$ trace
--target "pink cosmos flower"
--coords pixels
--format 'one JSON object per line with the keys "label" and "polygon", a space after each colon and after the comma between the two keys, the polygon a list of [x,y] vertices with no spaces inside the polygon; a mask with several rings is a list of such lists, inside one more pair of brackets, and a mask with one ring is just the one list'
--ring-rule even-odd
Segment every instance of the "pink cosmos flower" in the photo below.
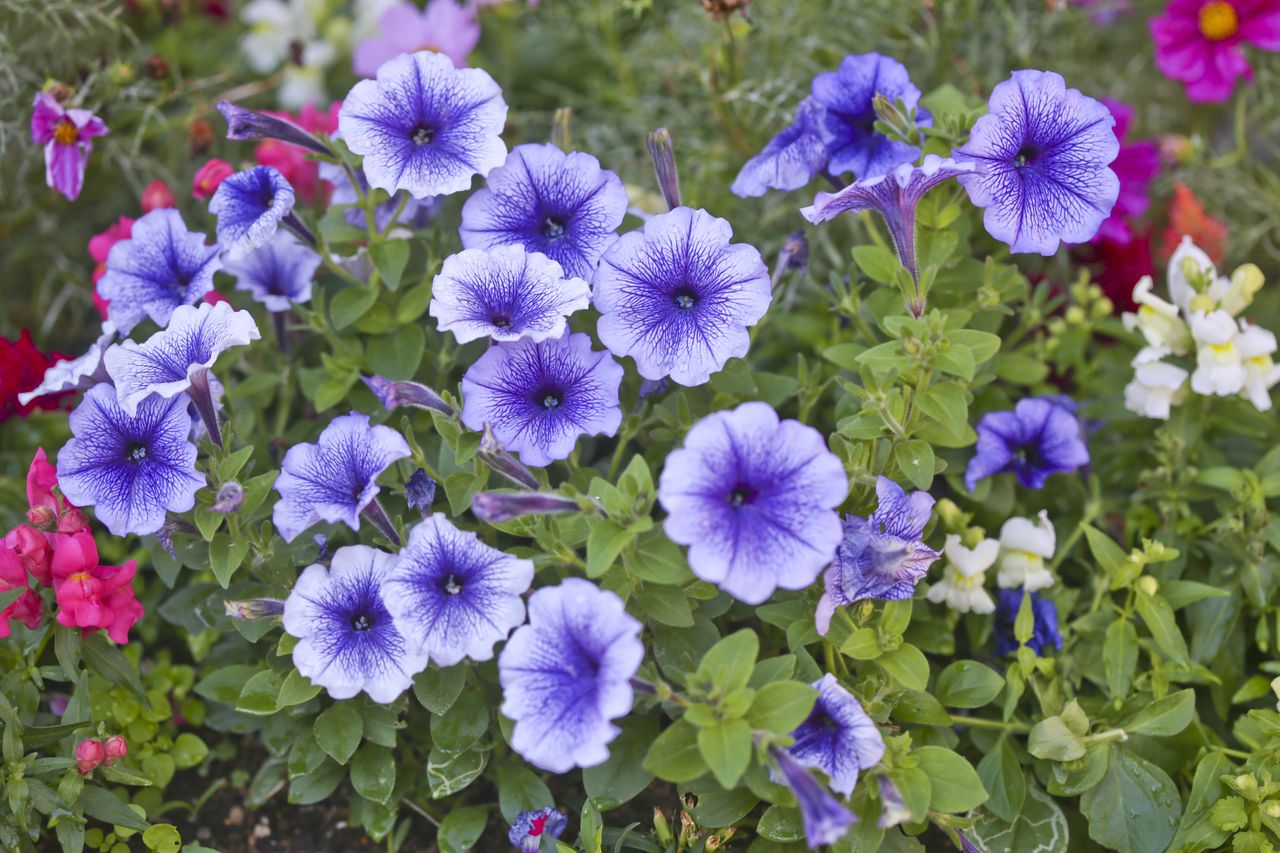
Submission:
{"label": "pink cosmos flower", "polygon": [[465,67],[467,58],[480,39],[480,27],[472,9],[452,0],[431,0],[421,12],[413,3],[403,2],[386,9],[379,20],[379,34],[360,43],[353,53],[353,67],[356,74],[366,78],[374,78],[381,64],[403,53],[431,50],[447,55],[457,67]]}
{"label": "pink cosmos flower", "polygon": [[214,194],[223,180],[235,172],[234,167],[226,161],[214,158],[208,161],[195,173],[192,185],[192,196],[198,199],[208,199]]}
{"label": "pink cosmos flower", "polygon": [[108,129],[104,122],[87,109],[66,109],[48,92],[38,92],[35,96],[31,127],[32,140],[45,146],[46,184],[71,200],[75,200],[82,189],[85,171],[92,148],[92,138],[107,135]]}
{"label": "pink cosmos flower", "polygon": [[1143,215],[1149,206],[1149,185],[1160,168],[1160,150],[1155,140],[1125,141],[1133,116],[1133,108],[1115,100],[1102,99],[1116,120],[1114,131],[1121,144],[1118,155],[1110,166],[1120,180],[1120,191],[1109,217],[1103,222],[1092,242],[1107,240],[1125,244],[1133,238],[1129,223]]}
{"label": "pink cosmos flower", "polygon": [[1229,98],[1239,76],[1252,81],[1253,73],[1241,48],[1246,41],[1265,51],[1280,51],[1280,4],[1273,0],[1171,0],[1163,14],[1150,20],[1150,29],[1156,48],[1156,64],[1165,75],[1184,84],[1189,99],[1198,102],[1220,102]]}

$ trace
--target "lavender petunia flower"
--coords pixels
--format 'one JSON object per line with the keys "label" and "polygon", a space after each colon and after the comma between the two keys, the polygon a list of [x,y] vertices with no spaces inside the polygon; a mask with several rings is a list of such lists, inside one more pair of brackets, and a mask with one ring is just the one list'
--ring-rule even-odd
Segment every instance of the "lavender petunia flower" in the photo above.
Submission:
{"label": "lavender petunia flower", "polygon": [[31,136],[33,141],[44,146],[46,169],[46,184],[73,202],[78,196],[83,186],[84,176],[93,146],[92,139],[108,134],[108,128],[101,119],[87,109],[66,109],[48,92],[36,92],[31,123]]}
{"label": "lavender petunia flower", "polygon": [[280,140],[328,157],[335,157],[335,152],[315,136],[291,121],[272,115],[243,108],[225,99],[217,102],[216,107],[227,123],[227,139],[239,141],[253,141],[266,139]]}
{"label": "lavender petunia flower", "polygon": [[644,646],[639,637],[641,624],[627,613],[620,597],[585,580],[570,577],[556,586],[539,589],[529,600],[529,622],[514,633],[499,657],[498,668],[504,699],[500,711],[515,723],[511,738],[511,748],[536,767],[561,774],[575,767],[591,767],[603,763],[609,756],[608,744],[621,732],[611,721],[630,712],[633,696],[631,681],[644,657]]}
{"label": "lavender petunia flower", "polygon": [[518,813],[508,833],[508,840],[520,849],[522,853],[538,853],[543,838],[558,839],[567,826],[568,820],[564,814],[551,807],[546,807],[537,810],[525,811]]}
{"label": "lavender petunia flower", "polygon": [[885,743],[877,726],[856,698],[838,682],[834,675],[828,673],[812,685],[818,692],[818,698],[811,715],[791,733],[795,742],[787,751],[804,766],[820,769],[828,776],[832,790],[847,797],[853,792],[860,771],[868,769],[880,761],[885,751]]}
{"label": "lavender petunia flower", "polygon": [[236,278],[236,289],[248,292],[254,300],[262,304],[270,313],[288,312],[293,305],[307,302],[311,299],[312,279],[322,262],[319,255],[288,232],[278,231],[268,243],[239,260],[228,262],[224,270]]}
{"label": "lavender petunia flower", "polygon": [[[424,225],[438,210],[441,201],[436,197],[420,200],[414,198],[407,192],[401,191],[374,206],[374,224],[379,231],[385,231],[396,216],[396,223],[409,226]],[[319,163],[318,174],[320,179],[331,184],[333,188],[330,198],[330,207],[352,205],[343,214],[345,221],[355,227],[364,229],[367,225],[365,211],[359,206],[360,196],[343,167],[337,164]],[[363,173],[356,173],[360,184],[360,192],[367,193],[371,189]]]}
{"label": "lavender petunia flower", "polygon": [[257,166],[230,176],[222,181],[209,203],[209,211],[217,216],[217,239],[229,260],[238,260],[271,241],[281,224],[292,212],[295,200],[294,189],[279,171],[269,166]]}
{"label": "lavender petunia flower", "polygon": [[931,515],[934,499],[922,490],[906,494],[898,484],[881,475],[877,481],[877,507],[867,519],[851,515],[844,520],[843,540],[837,549],[835,560],[825,574],[825,592],[819,603],[815,617],[819,634],[825,635],[836,607],[848,605],[863,599],[896,600],[909,599],[931,564],[939,558],[940,553],[922,543],[923,531]]}
{"label": "lavender petunia flower", "polygon": [[121,335],[126,335],[142,320],[149,317],[159,326],[166,326],[174,309],[181,305],[196,303],[213,288],[213,274],[222,267],[218,247],[205,245],[205,234],[189,232],[177,210],[169,207],[150,211],[134,222],[130,238],[118,242],[111,247],[106,263],[106,272],[98,283],[98,295],[109,301],[108,316]]}
{"label": "lavender petunia flower", "polygon": [[519,246],[500,246],[490,250],[468,249],[446,258],[440,273],[434,278],[429,314],[436,318],[440,331],[451,331],[460,344],[485,337],[500,341],[515,341],[525,337],[534,342],[563,336],[566,328],[566,317],[590,305],[590,287],[585,280],[566,276],[560,264],[544,255],[527,252]]}
{"label": "lavender petunia flower", "polygon": [[[836,72],[823,73],[814,78],[812,85],[813,98],[825,108],[822,122],[828,138],[827,145],[829,156],[828,170],[835,174],[851,172],[858,178],[867,178],[886,173],[900,164],[913,162],[920,155],[920,148],[891,140],[873,129],[877,117],[873,103],[877,94],[892,102],[901,101],[909,108],[917,107],[921,92],[911,83],[906,67],[894,59],[876,53],[845,56]],[[932,120],[927,110],[917,109],[917,125],[930,127]]]}
{"label": "lavender petunia flower", "polygon": [[500,136],[508,113],[499,85],[481,69],[455,69],[449,57],[430,51],[399,55],[378,69],[376,80],[364,80],[355,85],[345,99],[339,113],[339,130],[351,151],[363,157],[363,170],[370,184],[394,194],[403,189],[420,199],[467,189],[474,174],[486,175],[504,161],[507,152]]}
{"label": "lavender petunia flower", "polygon": [[534,575],[533,561],[512,557],[481,542],[475,533],[460,530],[437,512],[413,527],[407,544],[383,588],[384,602],[413,649],[445,668],[463,660],[484,661],[493,658],[494,646],[525,620],[525,608],[521,595],[528,591]]}
{"label": "lavender petunia flower", "polygon": [[384,604],[382,589],[398,560],[392,555],[361,544],[337,549],[328,571],[319,563],[309,566],[299,577],[284,604],[283,625],[286,632],[299,638],[291,657],[300,674],[324,688],[335,699],[350,699],[363,690],[374,702],[391,703],[412,685],[413,676],[427,667],[427,655],[412,649]]}
{"label": "lavender petunia flower", "polygon": [[664,527],[667,536],[676,543],[689,546],[689,564],[695,575],[751,605],[765,601],[777,589],[802,589],[810,585],[833,556],[842,534],[836,509],[847,495],[848,481],[841,461],[827,449],[823,436],[816,430],[793,420],[780,421],[774,409],[762,402],[747,402],[733,410],[713,413],[695,424],[685,437],[684,446],[668,454],[659,482],[658,497],[668,515]]}
{"label": "lavender petunia flower", "polygon": [[617,230],[625,216],[628,202],[625,187],[614,172],[602,169],[597,158],[582,152],[565,153],[551,144],[527,144],[514,147],[503,165],[489,173],[486,187],[473,194],[463,206],[460,233],[465,248],[489,248],[502,245],[520,245],[530,252],[539,252],[558,262],[570,276],[589,278],[598,266],[601,254],[617,239]]}
{"label": "lavender petunia flower", "polygon": [[957,160],[978,162],[979,172],[959,177],[974,204],[985,209],[984,226],[993,237],[1010,245],[1011,251],[1052,255],[1062,243],[1083,243],[1092,238],[1111,211],[1119,192],[1119,179],[1108,166],[1116,158],[1120,146],[1112,128],[1116,122],[1105,105],[1067,86],[1058,73],[1021,69],[991,92],[988,114],[976,120],[968,142],[952,154]]}
{"label": "lavender petunia flower", "polygon": [[769,753],[778,769],[771,775],[792,790],[800,810],[807,844],[812,849],[835,842],[845,835],[850,827],[859,821],[857,817],[825,790],[804,765],[785,750],[776,746],[770,746]]}
{"label": "lavender petunia flower", "polygon": [[730,188],[735,195],[744,198],[764,195],[771,189],[787,191],[803,187],[827,165],[828,157],[824,123],[826,119],[826,109],[813,98],[806,98],[797,109],[795,122],[779,133],[756,155],[743,166]]}
{"label": "lavender petunia flower", "polygon": [[462,381],[464,403],[461,420],[469,428],[480,432],[487,424],[504,447],[519,454],[525,465],[544,466],[569,456],[580,436],[595,434],[613,436],[623,420],[618,395],[624,370],[606,351],[592,351],[589,335],[578,333],[539,342],[525,340],[494,345],[466,371]]}
{"label": "lavender petunia flower", "polygon": [[755,247],[729,243],[733,233],[729,223],[702,210],[680,207],[647,220],[642,232],[630,232],[619,239],[603,256],[593,282],[593,303],[600,313],[597,332],[602,343],[620,358],[631,354],[642,377],[649,379],[668,377],[688,387],[703,384],[731,358],[745,356],[750,344],[748,329],[763,317],[772,299],[768,270]]}
{"label": "lavender petunia flower", "polygon": [[197,449],[187,438],[192,425],[187,411],[188,399],[182,395],[167,399],[153,396],[143,401],[132,416],[118,405],[114,388],[107,384],[99,384],[90,389],[70,416],[69,423],[73,436],[57,455],[58,483],[66,499],[76,506],[93,506],[98,519],[116,536],[153,534],[164,525],[167,511],[186,512],[195,505],[195,493],[206,484],[206,476],[195,468]]}
{"label": "lavender petunia flower", "polygon": [[58,361],[47,367],[40,386],[18,395],[19,404],[26,406],[31,400],[47,395],[90,387],[109,378],[103,365],[103,354],[116,337],[115,326],[109,321],[103,321],[99,338],[78,358]]}
{"label": "lavender petunia flower", "polygon": [[468,56],[479,41],[481,31],[473,7],[450,0],[430,0],[423,11],[410,2],[397,2],[384,10],[378,20],[378,34],[359,43],[353,52],[353,69],[360,77],[373,78],[383,64],[401,54],[426,48],[444,54],[459,68],[466,66]]}
{"label": "lavender petunia flower", "polygon": [[976,452],[969,462],[964,479],[966,488],[972,491],[980,480],[1001,472],[1013,471],[1025,488],[1040,489],[1051,474],[1072,471],[1089,463],[1089,451],[1082,438],[1079,421],[1071,411],[1054,401],[1043,398],[1026,398],[1017,403],[1014,410],[988,413],[978,422]]}
{"label": "lavender petunia flower", "polygon": [[1056,603],[1038,592],[1026,592],[1021,588],[999,590],[995,619],[994,641],[996,654],[1001,656],[1017,650],[1020,645],[1014,634],[1014,625],[1022,603],[1024,593],[1030,595],[1034,632],[1026,644],[1038,655],[1042,655],[1046,647],[1051,646],[1060,651],[1064,645],[1058,626],[1058,612]]}
{"label": "lavender petunia flower", "polygon": [[281,496],[273,510],[273,523],[285,541],[291,541],[308,528],[320,522],[343,523],[358,531],[362,512],[392,541],[398,543],[394,529],[390,529],[376,499],[380,489],[376,482],[379,475],[393,462],[411,455],[408,444],[398,432],[388,426],[371,426],[368,415],[353,413],[335,418],[322,430],[317,443],[296,444],[286,454],[274,487]]}

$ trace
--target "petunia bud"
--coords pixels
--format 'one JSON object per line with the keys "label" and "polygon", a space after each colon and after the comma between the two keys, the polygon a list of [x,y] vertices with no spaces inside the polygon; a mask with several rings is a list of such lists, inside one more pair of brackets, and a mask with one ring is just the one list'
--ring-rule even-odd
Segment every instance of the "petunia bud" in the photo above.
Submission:
{"label": "petunia bud", "polygon": [[279,617],[284,613],[284,602],[279,600],[266,598],[255,598],[257,599],[233,600],[224,601],[225,614],[234,619],[249,621],[254,621]]}
{"label": "petunia bud", "polygon": [[455,411],[436,392],[424,385],[408,381],[392,381],[380,376],[361,377],[365,384],[387,410],[392,411],[399,407],[413,406],[436,411],[451,417]]}
{"label": "petunia bud", "polygon": [[647,147],[653,161],[660,189],[669,209],[673,210],[681,206],[681,195],[671,133],[666,127],[651,132],[647,138]]}
{"label": "petunia bud", "polygon": [[142,194],[140,204],[144,213],[150,212],[154,210],[171,208],[175,206],[175,197],[164,181],[157,179],[147,185]]}
{"label": "petunia bud", "polygon": [[197,170],[193,179],[192,188],[192,196],[199,199],[207,199],[212,197],[224,179],[234,173],[234,169],[231,164],[226,161],[214,158],[208,161]]}
{"label": "petunia bud", "polygon": [[532,472],[499,444],[490,427],[486,424],[476,456],[493,470],[501,474],[518,485],[531,489],[538,489],[541,484]]}
{"label": "petunia bud", "polygon": [[424,469],[418,468],[406,484],[405,492],[408,506],[419,511],[424,518],[428,515],[435,496],[437,485],[436,481],[429,476]]}
{"label": "petunia bud", "polygon": [[885,774],[877,777],[882,808],[880,817],[877,822],[877,826],[882,829],[887,829],[910,820],[910,812],[906,805],[905,801],[895,783]]}
{"label": "petunia bud", "polygon": [[472,497],[472,511],[480,520],[493,524],[509,521],[523,516],[573,513],[582,510],[577,502],[551,493],[529,492],[479,492]]}
{"label": "petunia bud", "polygon": [[222,100],[216,106],[228,124],[227,139],[246,141],[264,139],[276,139],[296,145],[329,157],[336,157],[335,152],[301,127],[289,121],[240,107],[226,100]]}
{"label": "petunia bud", "polygon": [[103,763],[108,766],[128,755],[128,745],[126,739],[122,736],[116,735],[108,738],[104,743],[105,759]]}
{"label": "petunia bud", "polygon": [[86,739],[78,744],[75,751],[75,760],[77,769],[81,776],[86,775],[102,763],[106,756],[106,751],[102,742],[96,739]]}
{"label": "petunia bud", "polygon": [[812,848],[833,843],[845,835],[850,827],[857,822],[857,817],[827,792],[807,769],[785,750],[771,745],[769,753],[776,765],[781,781],[790,788],[800,809],[807,843]]}
{"label": "petunia bud", "polygon": [[219,489],[214,504],[210,507],[210,511],[228,514],[238,512],[244,500],[244,491],[242,485],[234,480],[224,483]]}

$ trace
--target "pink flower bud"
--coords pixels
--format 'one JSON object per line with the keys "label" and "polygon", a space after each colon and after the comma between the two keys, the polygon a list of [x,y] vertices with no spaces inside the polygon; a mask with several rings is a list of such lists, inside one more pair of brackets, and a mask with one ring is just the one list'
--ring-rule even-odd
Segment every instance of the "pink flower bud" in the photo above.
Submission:
{"label": "pink flower bud", "polygon": [[214,194],[223,180],[234,173],[234,169],[230,163],[216,158],[208,160],[195,174],[192,185],[192,195],[199,199],[208,199]]}
{"label": "pink flower bud", "polygon": [[89,773],[103,762],[106,756],[106,750],[102,742],[96,739],[86,739],[77,745],[75,752],[75,758],[77,769],[82,776]]}
{"label": "pink flower bud", "polygon": [[106,757],[104,763],[109,766],[115,762],[128,754],[128,744],[124,737],[119,735],[115,735],[108,738],[105,742],[105,753]]}
{"label": "pink flower bud", "polygon": [[60,533],[67,534],[74,534],[88,529],[88,519],[78,508],[70,507],[59,517],[57,526]]}
{"label": "pink flower bud", "polygon": [[147,213],[157,209],[171,208],[175,206],[175,199],[173,193],[163,181],[158,179],[152,181],[143,191],[140,202],[143,212]]}

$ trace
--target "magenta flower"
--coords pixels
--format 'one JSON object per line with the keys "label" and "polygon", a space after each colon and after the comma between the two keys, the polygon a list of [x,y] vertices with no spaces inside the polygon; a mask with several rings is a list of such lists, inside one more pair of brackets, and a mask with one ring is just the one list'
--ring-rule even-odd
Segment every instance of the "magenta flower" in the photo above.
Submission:
{"label": "magenta flower", "polygon": [[1280,51],[1280,6],[1273,0],[1171,0],[1163,14],[1150,20],[1150,29],[1155,46],[1156,64],[1165,75],[1184,84],[1188,99],[1198,102],[1220,102],[1229,99],[1239,76],[1252,81],[1253,73],[1241,48],[1246,41],[1265,51]]}
{"label": "magenta flower", "polygon": [[1109,99],[1101,99],[1115,120],[1114,133],[1121,144],[1117,158],[1109,165],[1120,181],[1119,193],[1110,215],[1102,224],[1091,243],[1108,240],[1124,245],[1134,239],[1130,224],[1143,215],[1149,204],[1149,186],[1159,170],[1160,158],[1158,143],[1153,140],[1125,141],[1133,116],[1133,108],[1123,103]]}
{"label": "magenta flower", "polygon": [[65,109],[50,93],[38,92],[35,97],[31,126],[32,141],[45,145],[46,184],[74,201],[82,189],[85,171],[92,148],[92,138],[107,135],[108,129],[104,122],[87,109]]}
{"label": "magenta flower", "polygon": [[450,58],[456,67],[466,67],[468,56],[480,39],[480,27],[471,8],[453,0],[430,0],[425,9],[419,10],[413,3],[401,2],[389,7],[379,18],[377,35],[363,41],[354,49],[353,66],[356,75],[367,78],[375,77],[380,66],[397,55],[431,49]]}

